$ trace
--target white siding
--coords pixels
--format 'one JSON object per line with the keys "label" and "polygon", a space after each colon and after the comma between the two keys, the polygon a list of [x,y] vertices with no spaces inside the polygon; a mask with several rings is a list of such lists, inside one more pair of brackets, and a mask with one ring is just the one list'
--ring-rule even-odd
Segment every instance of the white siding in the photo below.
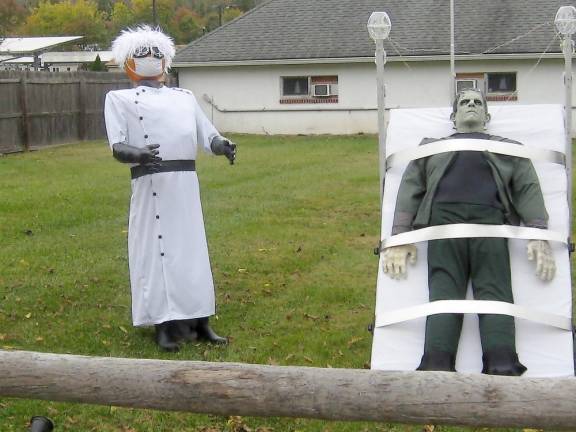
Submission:
{"label": "white siding", "polygon": [[[263,134],[348,134],[377,132],[377,109],[375,63],[368,63],[207,67],[179,68],[180,87],[192,90],[205,111],[220,131]],[[385,69],[386,93],[386,104],[388,108],[449,106],[449,61],[423,61],[418,62],[389,62]],[[542,60],[535,69],[535,60],[458,61],[456,72],[497,72],[504,71],[517,72],[518,102],[492,102],[491,106],[502,104],[564,103],[564,91],[562,82],[563,60]],[[339,101],[335,104],[280,104],[281,76],[311,76],[316,75],[338,75]]]}

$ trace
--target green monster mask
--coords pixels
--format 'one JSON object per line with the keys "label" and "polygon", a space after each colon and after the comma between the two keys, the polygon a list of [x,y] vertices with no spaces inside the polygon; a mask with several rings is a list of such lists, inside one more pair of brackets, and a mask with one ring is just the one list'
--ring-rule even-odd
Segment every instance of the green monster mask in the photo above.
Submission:
{"label": "green monster mask", "polygon": [[465,90],[457,94],[453,107],[453,111],[451,115],[451,119],[454,123],[457,131],[462,133],[473,132],[482,132],[485,128],[486,123],[490,120],[490,115],[487,111],[487,107],[485,99],[482,93],[477,90]]}

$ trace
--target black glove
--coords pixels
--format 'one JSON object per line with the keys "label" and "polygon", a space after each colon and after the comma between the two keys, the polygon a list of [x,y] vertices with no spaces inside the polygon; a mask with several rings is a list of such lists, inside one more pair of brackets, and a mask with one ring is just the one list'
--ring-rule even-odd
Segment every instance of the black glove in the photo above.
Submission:
{"label": "black glove", "polygon": [[158,156],[160,144],[151,144],[141,148],[136,147],[123,143],[115,143],[113,146],[113,154],[114,158],[123,163],[137,163],[145,165],[153,171],[158,167],[158,162],[162,160],[162,158]]}
{"label": "black glove", "polygon": [[237,145],[229,140],[221,136],[215,136],[211,142],[211,148],[212,152],[216,155],[224,155],[229,160],[231,165],[235,163],[234,162],[236,157],[236,149]]}

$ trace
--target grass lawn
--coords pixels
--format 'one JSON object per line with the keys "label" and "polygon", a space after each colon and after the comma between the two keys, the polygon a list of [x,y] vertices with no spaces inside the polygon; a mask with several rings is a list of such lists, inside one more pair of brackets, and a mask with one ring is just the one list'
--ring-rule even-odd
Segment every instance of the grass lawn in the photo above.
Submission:
{"label": "grass lawn", "polygon": [[[100,356],[218,361],[325,367],[364,368],[370,363],[371,334],[365,329],[373,319],[378,258],[371,253],[378,240],[380,227],[377,140],[374,136],[334,137],[267,137],[240,135],[231,137],[239,144],[238,163],[230,167],[224,159],[200,155],[198,166],[207,234],[217,291],[218,317],[212,321],[215,329],[232,340],[226,348],[200,344],[187,345],[177,354],[162,353],[155,347],[152,329],[134,329],[131,325],[127,254],[127,214],[130,191],[128,167],[114,161],[105,142],[90,142],[0,158],[0,348]],[[422,431],[423,426],[413,426],[270,418],[238,418],[11,399],[0,400],[0,431],[24,431],[31,415],[47,415],[57,423],[56,431],[155,431],[251,432],[288,431]],[[474,431],[469,428],[437,427],[433,431]]]}

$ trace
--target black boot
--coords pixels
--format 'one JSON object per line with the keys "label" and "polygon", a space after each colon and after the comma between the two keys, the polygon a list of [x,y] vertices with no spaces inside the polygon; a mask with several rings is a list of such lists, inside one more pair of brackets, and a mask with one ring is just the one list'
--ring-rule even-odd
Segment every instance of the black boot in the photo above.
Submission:
{"label": "black boot", "polygon": [[444,371],[455,372],[455,354],[443,351],[430,351],[424,353],[420,364],[416,370],[421,371]]}
{"label": "black boot", "polygon": [[208,316],[203,318],[198,318],[196,321],[196,330],[198,335],[198,339],[207,341],[212,343],[221,344],[228,344],[228,339],[220,336],[215,333],[212,329],[209,324],[209,320]]}
{"label": "black boot", "polygon": [[517,353],[509,348],[504,348],[500,349],[496,349],[488,351],[483,354],[483,368],[482,373],[493,375],[516,376],[522,375],[527,369],[524,365],[520,363]]}
{"label": "black boot", "polygon": [[29,432],[50,432],[53,430],[54,426],[53,422],[49,418],[42,416],[35,416],[31,418],[29,428]]}
{"label": "black boot", "polygon": [[194,342],[198,340],[198,334],[196,328],[197,326],[196,319],[189,319],[187,320],[180,320],[174,321],[181,339],[188,342]]}
{"label": "black boot", "polygon": [[155,325],[156,335],[156,342],[159,347],[163,350],[169,352],[179,352],[178,340],[173,321],[167,321],[162,323]]}

